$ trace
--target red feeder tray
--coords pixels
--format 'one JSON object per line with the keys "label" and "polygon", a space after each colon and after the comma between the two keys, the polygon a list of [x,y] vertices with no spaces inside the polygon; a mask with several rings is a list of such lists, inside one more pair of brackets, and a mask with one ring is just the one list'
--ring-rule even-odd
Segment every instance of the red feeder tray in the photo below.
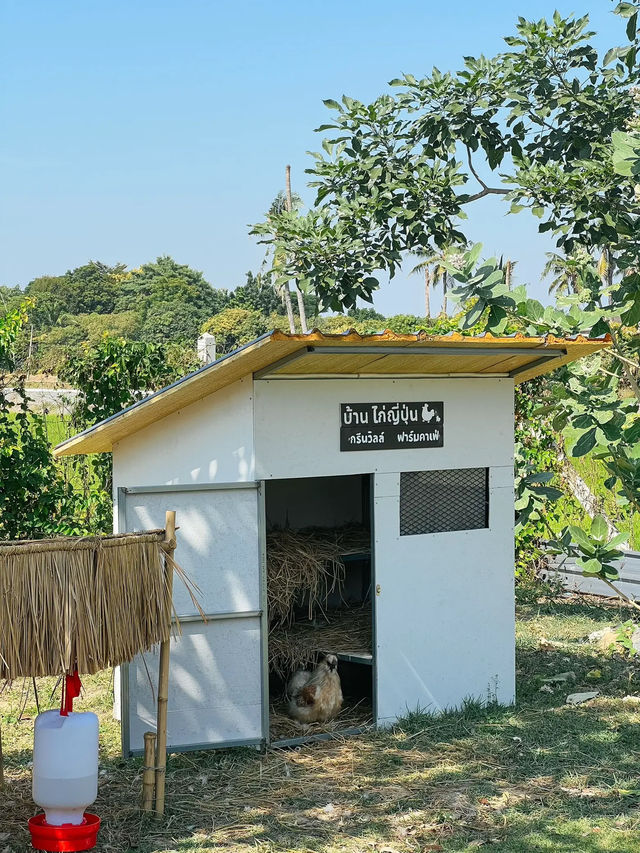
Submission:
{"label": "red feeder tray", "polygon": [[30,819],[28,823],[34,849],[54,853],[71,853],[93,849],[96,844],[100,820],[98,816],[85,812],[83,823],[79,825],[65,824],[58,826],[51,825],[46,822],[45,814],[40,814]]}

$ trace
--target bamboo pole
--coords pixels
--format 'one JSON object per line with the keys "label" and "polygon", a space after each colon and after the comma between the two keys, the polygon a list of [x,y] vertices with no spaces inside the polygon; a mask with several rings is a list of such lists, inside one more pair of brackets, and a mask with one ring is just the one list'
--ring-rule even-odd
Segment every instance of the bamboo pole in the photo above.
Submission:
{"label": "bamboo pole", "polygon": [[155,756],[156,736],[156,732],[146,732],[144,735],[144,761],[142,787],[142,810],[150,813],[153,809],[153,804],[155,788]]}
{"label": "bamboo pole", "polygon": [[[156,795],[155,806],[155,813],[160,816],[164,814],[165,798],[166,765],[167,743],[167,718],[170,646],[170,637],[161,643],[160,652],[158,686],[157,721],[157,740],[155,782]],[[175,524],[176,516],[175,511],[166,511],[164,548],[172,558],[176,545],[175,534],[176,528]],[[171,591],[172,583],[172,569],[171,562],[167,560],[165,569],[167,573],[167,586]]]}

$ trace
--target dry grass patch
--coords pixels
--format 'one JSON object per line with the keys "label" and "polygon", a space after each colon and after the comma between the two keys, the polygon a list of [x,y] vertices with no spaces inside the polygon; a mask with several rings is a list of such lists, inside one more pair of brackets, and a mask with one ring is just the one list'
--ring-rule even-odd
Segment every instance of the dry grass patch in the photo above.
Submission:
{"label": "dry grass patch", "polygon": [[[103,675],[88,683],[83,707],[93,706],[101,716],[101,784],[95,809],[103,820],[98,851],[205,853],[216,851],[275,853],[422,853],[430,850],[465,851],[483,847],[499,853],[635,853],[640,819],[640,761],[637,748],[640,704],[622,701],[626,694],[640,690],[637,662],[598,653],[584,640],[590,632],[618,618],[611,609],[573,600],[520,610],[518,647],[519,697],[517,709],[469,707],[436,719],[416,712],[394,730],[260,754],[246,750],[170,756],[167,786],[167,815],[163,822],[139,814],[140,760],[123,761],[117,754],[118,729],[110,715],[109,678]],[[0,815],[0,851],[25,851],[27,843],[26,820],[35,810],[30,801],[29,759],[34,706],[32,696],[25,704],[18,685],[0,697],[9,780]],[[582,688],[598,654],[603,676],[598,686],[604,696],[578,708],[565,705],[566,684],[549,694],[538,689],[550,672],[574,670],[576,691]],[[561,646],[539,647],[540,634]]]}

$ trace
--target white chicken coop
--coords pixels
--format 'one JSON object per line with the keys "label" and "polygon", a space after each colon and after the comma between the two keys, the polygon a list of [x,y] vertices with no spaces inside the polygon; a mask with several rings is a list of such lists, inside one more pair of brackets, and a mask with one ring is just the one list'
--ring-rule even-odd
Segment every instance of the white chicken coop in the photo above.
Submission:
{"label": "white chicken coop", "polygon": [[[337,654],[346,708],[329,730],[357,727],[358,719],[384,727],[415,708],[435,712],[458,706],[468,698],[514,702],[513,489],[513,385],[605,347],[605,340],[514,337],[505,338],[379,334],[293,335],[273,331],[59,445],[57,455],[112,452],[114,469],[114,530],[120,532],[162,528],[167,508],[177,511],[178,561],[197,585],[206,622],[178,583],[173,594],[182,634],[172,642],[167,744],[172,751],[294,741],[311,733],[275,726],[284,681],[287,649]],[[268,543],[290,535],[289,564],[295,570],[295,544],[308,534],[311,551],[325,534],[343,556],[337,561],[340,576],[328,579],[313,614],[303,590],[279,636],[269,615]],[[155,729],[154,664],[139,658],[121,670],[119,697],[124,754],[142,751],[144,731]],[[284,648],[285,656],[276,664],[270,646]]]}

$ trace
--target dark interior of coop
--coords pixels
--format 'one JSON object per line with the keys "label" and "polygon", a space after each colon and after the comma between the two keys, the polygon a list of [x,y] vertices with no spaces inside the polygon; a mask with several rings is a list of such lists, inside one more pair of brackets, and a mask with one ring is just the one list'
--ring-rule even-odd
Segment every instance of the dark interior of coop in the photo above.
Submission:
{"label": "dark interior of coop", "polygon": [[[267,597],[269,632],[268,647],[270,703],[270,739],[274,744],[331,733],[361,729],[373,723],[373,656],[371,475],[344,476],[272,480],[265,483],[265,509],[267,532]],[[326,654],[336,654],[344,701],[341,712],[331,721],[303,724],[290,718],[287,712],[286,688],[291,675],[299,669],[313,670]]]}

